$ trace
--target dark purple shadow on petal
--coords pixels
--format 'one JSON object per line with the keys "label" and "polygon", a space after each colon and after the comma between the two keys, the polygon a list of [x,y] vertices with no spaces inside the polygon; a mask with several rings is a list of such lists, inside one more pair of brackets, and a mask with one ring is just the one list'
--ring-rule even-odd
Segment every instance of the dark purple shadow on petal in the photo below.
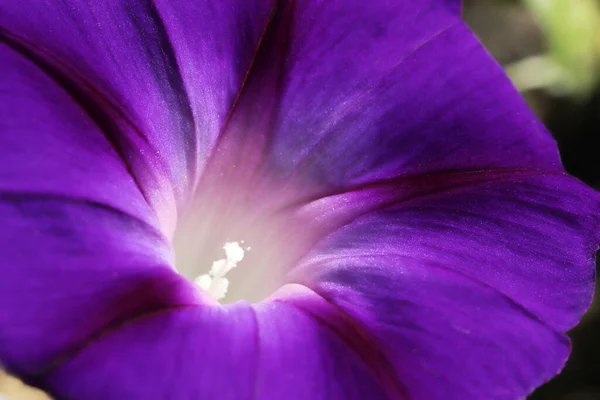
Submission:
{"label": "dark purple shadow on petal", "polygon": [[[137,29],[144,44],[144,51],[156,76],[161,76],[166,70],[166,81],[157,78],[156,82],[164,93],[173,93],[175,97],[175,105],[182,123],[183,135],[187,140],[182,150],[186,153],[185,157],[188,162],[187,187],[193,187],[197,179],[198,165],[197,153],[198,149],[198,142],[194,119],[189,98],[178,63],[174,47],[159,11],[154,1],[147,1],[147,14],[145,15],[132,8],[129,3],[125,3],[125,7],[132,23]],[[148,24],[143,20],[146,16],[152,20],[152,24]],[[158,41],[159,47],[155,46]]]}
{"label": "dark purple shadow on petal", "polygon": [[[276,212],[287,213],[291,212],[316,218],[317,216],[329,226],[329,231],[335,230],[372,211],[380,210],[387,207],[433,195],[440,195],[452,190],[500,181],[507,181],[542,175],[567,176],[566,173],[522,168],[504,168],[500,169],[438,172],[419,175],[406,175],[391,179],[377,180],[362,184],[351,185],[344,187],[334,187],[326,191],[319,191],[313,195],[309,195],[287,204]],[[344,204],[346,207],[334,207],[337,203]],[[326,212],[328,217],[319,215]]]}
{"label": "dark purple shadow on petal", "polygon": [[254,180],[268,148],[269,133],[279,106],[279,98],[283,87],[284,71],[283,67],[291,38],[295,5],[295,0],[288,1],[275,1],[268,20],[261,35],[252,60],[218,137],[214,150],[209,159],[203,175],[198,184],[205,196],[214,197],[217,193],[206,194],[207,190],[221,191],[221,186],[226,182],[227,187],[235,187],[236,196],[246,196],[256,186]]}

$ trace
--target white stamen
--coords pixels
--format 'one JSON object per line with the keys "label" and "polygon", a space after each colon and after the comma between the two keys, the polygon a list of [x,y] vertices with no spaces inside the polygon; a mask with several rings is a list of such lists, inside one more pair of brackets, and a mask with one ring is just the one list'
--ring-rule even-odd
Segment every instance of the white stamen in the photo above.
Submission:
{"label": "white stamen", "polygon": [[218,260],[213,263],[208,274],[204,274],[196,278],[194,282],[216,300],[220,300],[226,296],[229,284],[229,280],[225,278],[225,275],[232,269],[236,267],[239,262],[243,260],[245,251],[239,244],[238,242],[227,242],[223,247],[227,258]]}
{"label": "white stamen", "polygon": [[237,243],[239,242],[229,242],[231,243],[226,243],[223,248],[225,249],[227,259],[237,263],[237,262],[241,261],[244,257],[244,249]]}
{"label": "white stamen", "polygon": [[194,281],[199,287],[205,291],[208,291],[210,287],[212,282],[212,278],[209,275],[205,274],[196,278]]}

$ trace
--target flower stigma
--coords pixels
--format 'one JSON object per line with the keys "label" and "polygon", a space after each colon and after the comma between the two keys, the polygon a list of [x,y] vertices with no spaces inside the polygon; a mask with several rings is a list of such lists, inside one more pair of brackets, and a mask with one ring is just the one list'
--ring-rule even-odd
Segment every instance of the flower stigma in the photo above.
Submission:
{"label": "flower stigma", "polygon": [[[229,287],[229,280],[225,276],[228,272],[237,267],[239,262],[243,260],[245,252],[251,250],[250,246],[245,249],[240,246],[240,242],[227,242],[223,247],[226,258],[214,261],[209,272],[199,276],[194,281],[196,284],[214,299],[218,301],[223,299],[226,295]],[[242,245],[245,242],[241,241]]]}

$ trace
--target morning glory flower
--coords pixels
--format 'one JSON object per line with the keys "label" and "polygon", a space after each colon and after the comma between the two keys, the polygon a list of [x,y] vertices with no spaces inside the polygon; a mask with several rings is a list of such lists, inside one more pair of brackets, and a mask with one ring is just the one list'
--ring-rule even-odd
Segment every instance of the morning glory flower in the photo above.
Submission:
{"label": "morning glory flower", "polygon": [[594,255],[599,239],[599,195],[563,171],[555,142],[461,20],[458,0],[314,0],[0,1],[0,220],[1,278],[0,283],[0,361],[7,370],[60,400],[247,399],[516,399],[557,374],[569,355],[569,340],[563,333],[575,325],[590,303],[594,282]]}

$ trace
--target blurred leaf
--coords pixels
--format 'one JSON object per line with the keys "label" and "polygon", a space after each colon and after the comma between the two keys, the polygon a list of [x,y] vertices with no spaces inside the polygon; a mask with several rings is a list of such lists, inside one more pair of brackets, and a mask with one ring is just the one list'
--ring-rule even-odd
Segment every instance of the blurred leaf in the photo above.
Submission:
{"label": "blurred leaf", "polygon": [[600,76],[600,2],[596,0],[524,0],[544,32],[549,46],[549,57],[553,60],[552,73],[555,80],[550,88],[578,97],[585,97],[592,91]]}

